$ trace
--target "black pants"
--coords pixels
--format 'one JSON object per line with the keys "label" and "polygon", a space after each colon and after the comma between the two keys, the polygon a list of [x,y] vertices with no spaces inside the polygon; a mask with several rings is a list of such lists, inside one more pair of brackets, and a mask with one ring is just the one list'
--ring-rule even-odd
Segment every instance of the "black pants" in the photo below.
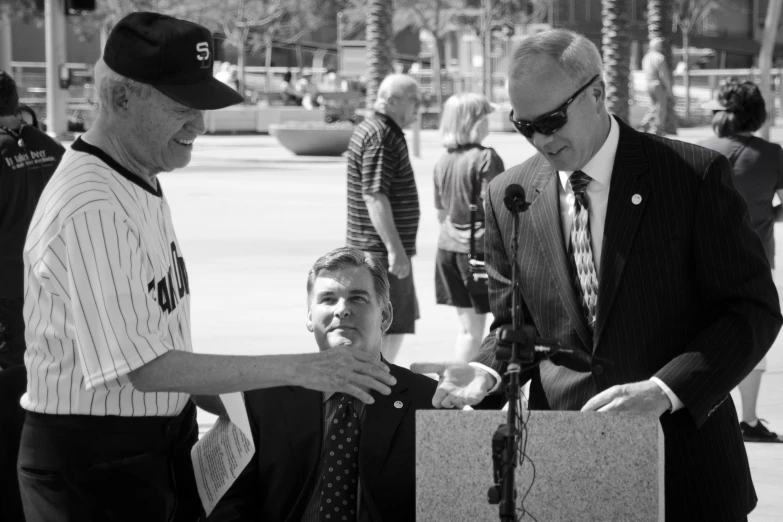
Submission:
{"label": "black pants", "polygon": [[20,522],[24,521],[16,468],[18,457],[21,434],[25,418],[25,410],[21,408],[19,402],[26,389],[27,378],[25,366],[17,366],[0,371],[0,520],[11,522]]}
{"label": "black pants", "polygon": [[190,459],[190,451],[198,436],[195,408],[191,401],[180,416],[142,418],[47,415],[28,412],[23,430],[17,469],[26,522],[108,522],[112,521],[191,522],[198,520],[202,512]]}

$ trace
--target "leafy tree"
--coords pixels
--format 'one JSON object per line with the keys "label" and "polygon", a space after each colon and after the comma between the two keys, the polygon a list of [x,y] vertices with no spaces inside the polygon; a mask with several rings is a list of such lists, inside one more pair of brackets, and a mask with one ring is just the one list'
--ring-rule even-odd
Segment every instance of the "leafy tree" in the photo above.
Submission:
{"label": "leafy tree", "polygon": [[288,14],[289,0],[192,0],[169,9],[169,14],[194,21],[203,25],[215,32],[224,33],[227,43],[237,49],[238,89],[240,93],[244,93],[244,71],[250,33],[254,31],[263,32],[274,23],[279,22]]}
{"label": "leafy tree", "polygon": [[675,26],[679,28],[682,37],[684,69],[685,103],[685,116],[686,120],[690,119],[690,79],[689,72],[690,68],[689,59],[689,37],[695,27],[701,24],[713,11],[717,9],[730,7],[728,0],[674,0],[673,11],[673,21]]}
{"label": "leafy tree", "polygon": [[491,100],[492,90],[490,54],[493,29],[506,25],[513,26],[520,22],[525,21],[531,22],[540,19],[541,15],[556,0],[466,0],[466,7],[457,18],[458,24],[464,27],[470,27],[474,28],[482,43],[483,68],[482,73],[482,91]]}
{"label": "leafy tree", "polygon": [[105,38],[114,26],[125,16],[133,12],[144,11],[166,12],[171,6],[173,2],[156,0],[103,0],[96,2],[96,10],[79,15],[79,23],[74,25],[75,32],[80,38],[90,40],[99,34],[102,39],[101,44],[105,44]]}
{"label": "leafy tree", "polygon": [[[285,41],[294,41],[323,22],[318,16],[319,10],[315,0],[189,0],[185,2],[174,0],[103,0],[96,3],[96,10],[81,16],[77,31],[82,38],[90,38],[99,33],[105,36],[123,16],[135,11],[154,11],[200,23],[216,33],[224,34],[228,44],[236,48],[238,52],[238,75],[239,93],[244,92],[244,71],[247,52],[249,48],[257,49],[262,45],[268,44],[268,63],[271,56],[271,38],[279,38]],[[22,2],[27,0],[0,0]]]}
{"label": "leafy tree", "polygon": [[427,32],[433,40],[433,53],[432,57],[433,85],[437,107],[441,108],[443,103],[442,96],[441,62],[440,49],[444,38],[456,28],[456,16],[464,7],[464,0],[397,0],[395,7],[394,22],[394,27],[398,28],[413,27]]}
{"label": "leafy tree", "polygon": [[[20,20],[27,23],[35,22],[39,27],[43,24],[43,13],[35,10],[35,0],[0,0],[0,46],[3,45],[2,41],[9,36],[6,32],[11,33],[11,24],[13,21]],[[13,58],[10,49],[0,48],[0,69],[8,69],[10,73],[10,62]]]}

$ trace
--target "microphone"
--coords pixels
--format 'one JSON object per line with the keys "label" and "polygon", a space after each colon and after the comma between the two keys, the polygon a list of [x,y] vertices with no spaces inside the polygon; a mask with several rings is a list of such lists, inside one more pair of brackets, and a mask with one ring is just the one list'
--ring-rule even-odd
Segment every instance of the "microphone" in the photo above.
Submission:
{"label": "microphone", "polygon": [[526,211],[530,205],[525,199],[525,190],[518,184],[511,184],[506,187],[505,194],[503,201],[507,209],[514,214]]}

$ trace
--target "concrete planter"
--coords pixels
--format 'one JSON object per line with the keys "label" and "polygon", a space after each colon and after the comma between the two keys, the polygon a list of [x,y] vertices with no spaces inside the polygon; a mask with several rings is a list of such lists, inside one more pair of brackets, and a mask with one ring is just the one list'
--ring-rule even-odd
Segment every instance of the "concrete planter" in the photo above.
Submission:
{"label": "concrete planter", "polygon": [[275,137],[281,145],[297,155],[320,156],[340,156],[346,151],[353,131],[353,127],[320,125],[316,126],[305,124],[270,124],[269,133]]}
{"label": "concrete planter", "polygon": [[257,115],[257,111],[255,107],[243,105],[237,105],[217,110],[210,111],[206,111],[205,118],[206,131],[209,133],[224,132],[252,132],[256,130]]}
{"label": "concrete planter", "polygon": [[301,107],[264,106],[237,105],[217,110],[206,111],[205,116],[206,133],[233,132],[248,132],[269,133],[269,124],[277,124],[291,122],[324,122],[325,110],[308,110]]}

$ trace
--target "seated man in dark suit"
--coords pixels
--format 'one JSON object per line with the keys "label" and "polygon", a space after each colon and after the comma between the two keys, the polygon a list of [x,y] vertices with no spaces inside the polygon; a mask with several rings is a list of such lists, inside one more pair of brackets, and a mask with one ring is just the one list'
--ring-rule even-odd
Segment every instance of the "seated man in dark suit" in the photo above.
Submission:
{"label": "seated man in dark suit", "polygon": [[[319,392],[297,387],[279,387],[246,392],[245,400],[257,454],[209,516],[210,521],[373,521],[415,521],[415,410],[432,408],[431,400],[437,382],[390,363],[396,383],[387,397],[371,391],[375,403],[366,405],[346,395]],[[339,248],[318,259],[307,276],[308,304],[307,326],[321,351],[345,345],[380,358],[382,334],[391,324],[393,311],[390,303],[386,269],[374,255],[351,248]]]}

